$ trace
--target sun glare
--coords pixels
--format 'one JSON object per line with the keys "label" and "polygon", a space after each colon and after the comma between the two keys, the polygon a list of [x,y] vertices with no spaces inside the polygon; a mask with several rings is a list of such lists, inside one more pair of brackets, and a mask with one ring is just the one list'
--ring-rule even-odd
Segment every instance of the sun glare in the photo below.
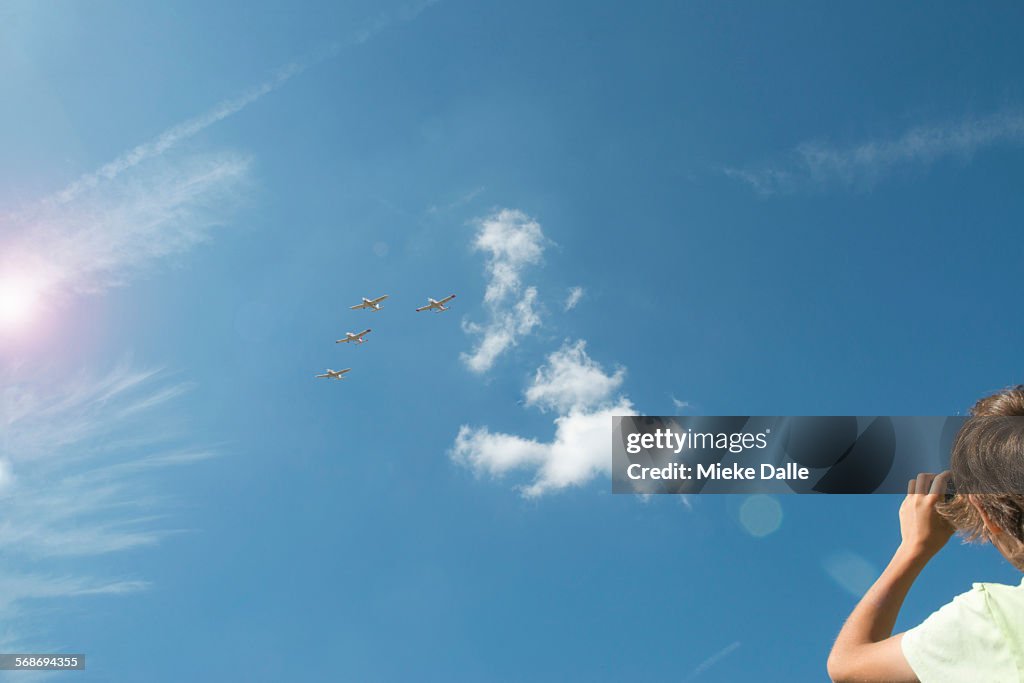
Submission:
{"label": "sun glare", "polygon": [[0,279],[0,328],[11,330],[22,327],[30,322],[37,307],[38,299],[38,290],[28,281],[13,279]]}

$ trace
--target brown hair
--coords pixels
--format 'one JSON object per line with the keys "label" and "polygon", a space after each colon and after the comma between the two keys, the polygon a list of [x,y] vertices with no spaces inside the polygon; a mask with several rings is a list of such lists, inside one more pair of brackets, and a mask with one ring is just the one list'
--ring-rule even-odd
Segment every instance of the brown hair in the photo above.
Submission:
{"label": "brown hair", "polygon": [[[971,418],[966,421],[954,439],[950,468],[954,485],[959,493],[949,501],[939,505],[937,510],[968,540],[991,540],[980,514],[967,497],[968,492],[984,510],[991,521],[1024,548],[1024,434],[1024,420],[1007,418],[1024,418],[1024,385],[1015,385],[981,399],[970,409]],[[1015,564],[1024,557],[1007,557]]]}

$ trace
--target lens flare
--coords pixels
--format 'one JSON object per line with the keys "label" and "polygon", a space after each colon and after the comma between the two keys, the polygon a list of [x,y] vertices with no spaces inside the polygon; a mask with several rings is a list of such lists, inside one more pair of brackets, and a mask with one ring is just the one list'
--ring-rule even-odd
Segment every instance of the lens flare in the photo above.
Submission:
{"label": "lens flare", "polygon": [[739,512],[739,522],[746,532],[755,537],[763,537],[771,534],[778,530],[782,522],[783,514],[781,506],[774,497],[762,494],[756,494],[748,497],[741,506]]}

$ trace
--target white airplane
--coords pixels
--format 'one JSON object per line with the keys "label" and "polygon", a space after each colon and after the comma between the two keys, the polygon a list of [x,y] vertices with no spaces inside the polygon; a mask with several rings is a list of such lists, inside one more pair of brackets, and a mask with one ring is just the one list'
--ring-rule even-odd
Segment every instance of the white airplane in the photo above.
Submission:
{"label": "white airplane", "polygon": [[336,343],[352,343],[361,344],[365,342],[364,336],[373,331],[369,328],[359,333],[346,332],[345,338],[336,340]]}
{"label": "white airplane", "polygon": [[335,371],[328,368],[325,374],[320,374],[316,375],[316,379],[317,378],[345,379],[344,374],[350,372],[351,368]]}
{"label": "white airplane", "polygon": [[417,312],[428,310],[433,310],[436,312],[440,312],[447,311],[449,307],[445,307],[444,304],[457,297],[454,293],[438,301],[431,298],[427,298],[429,303],[425,306],[416,309]]}
{"label": "white airplane", "polygon": [[353,310],[362,309],[371,309],[378,312],[382,307],[379,303],[388,298],[388,295],[384,295],[371,300],[364,297],[362,299],[362,303],[349,307]]}

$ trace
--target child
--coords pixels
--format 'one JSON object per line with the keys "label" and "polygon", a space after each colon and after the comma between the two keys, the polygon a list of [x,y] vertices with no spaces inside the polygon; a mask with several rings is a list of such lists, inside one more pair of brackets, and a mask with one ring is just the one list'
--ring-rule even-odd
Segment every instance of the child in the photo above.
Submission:
{"label": "child", "polygon": [[[897,635],[891,633],[904,598],[921,570],[958,530],[970,540],[988,540],[1016,567],[1024,571],[1024,495],[1015,492],[1024,492],[1024,418],[1014,420],[968,419],[954,441],[950,471],[938,475],[922,474],[908,483],[908,494],[899,511],[902,541],[887,568],[859,602],[838,635],[827,663],[828,673],[834,682],[846,681],[1019,683],[1024,680],[1024,584],[1013,586],[985,583],[973,583],[973,589],[954,598],[916,627]],[[982,418],[1024,417],[1024,385],[1019,385],[982,399],[972,409],[971,416]],[[951,477],[960,493],[944,503],[947,485]]]}

